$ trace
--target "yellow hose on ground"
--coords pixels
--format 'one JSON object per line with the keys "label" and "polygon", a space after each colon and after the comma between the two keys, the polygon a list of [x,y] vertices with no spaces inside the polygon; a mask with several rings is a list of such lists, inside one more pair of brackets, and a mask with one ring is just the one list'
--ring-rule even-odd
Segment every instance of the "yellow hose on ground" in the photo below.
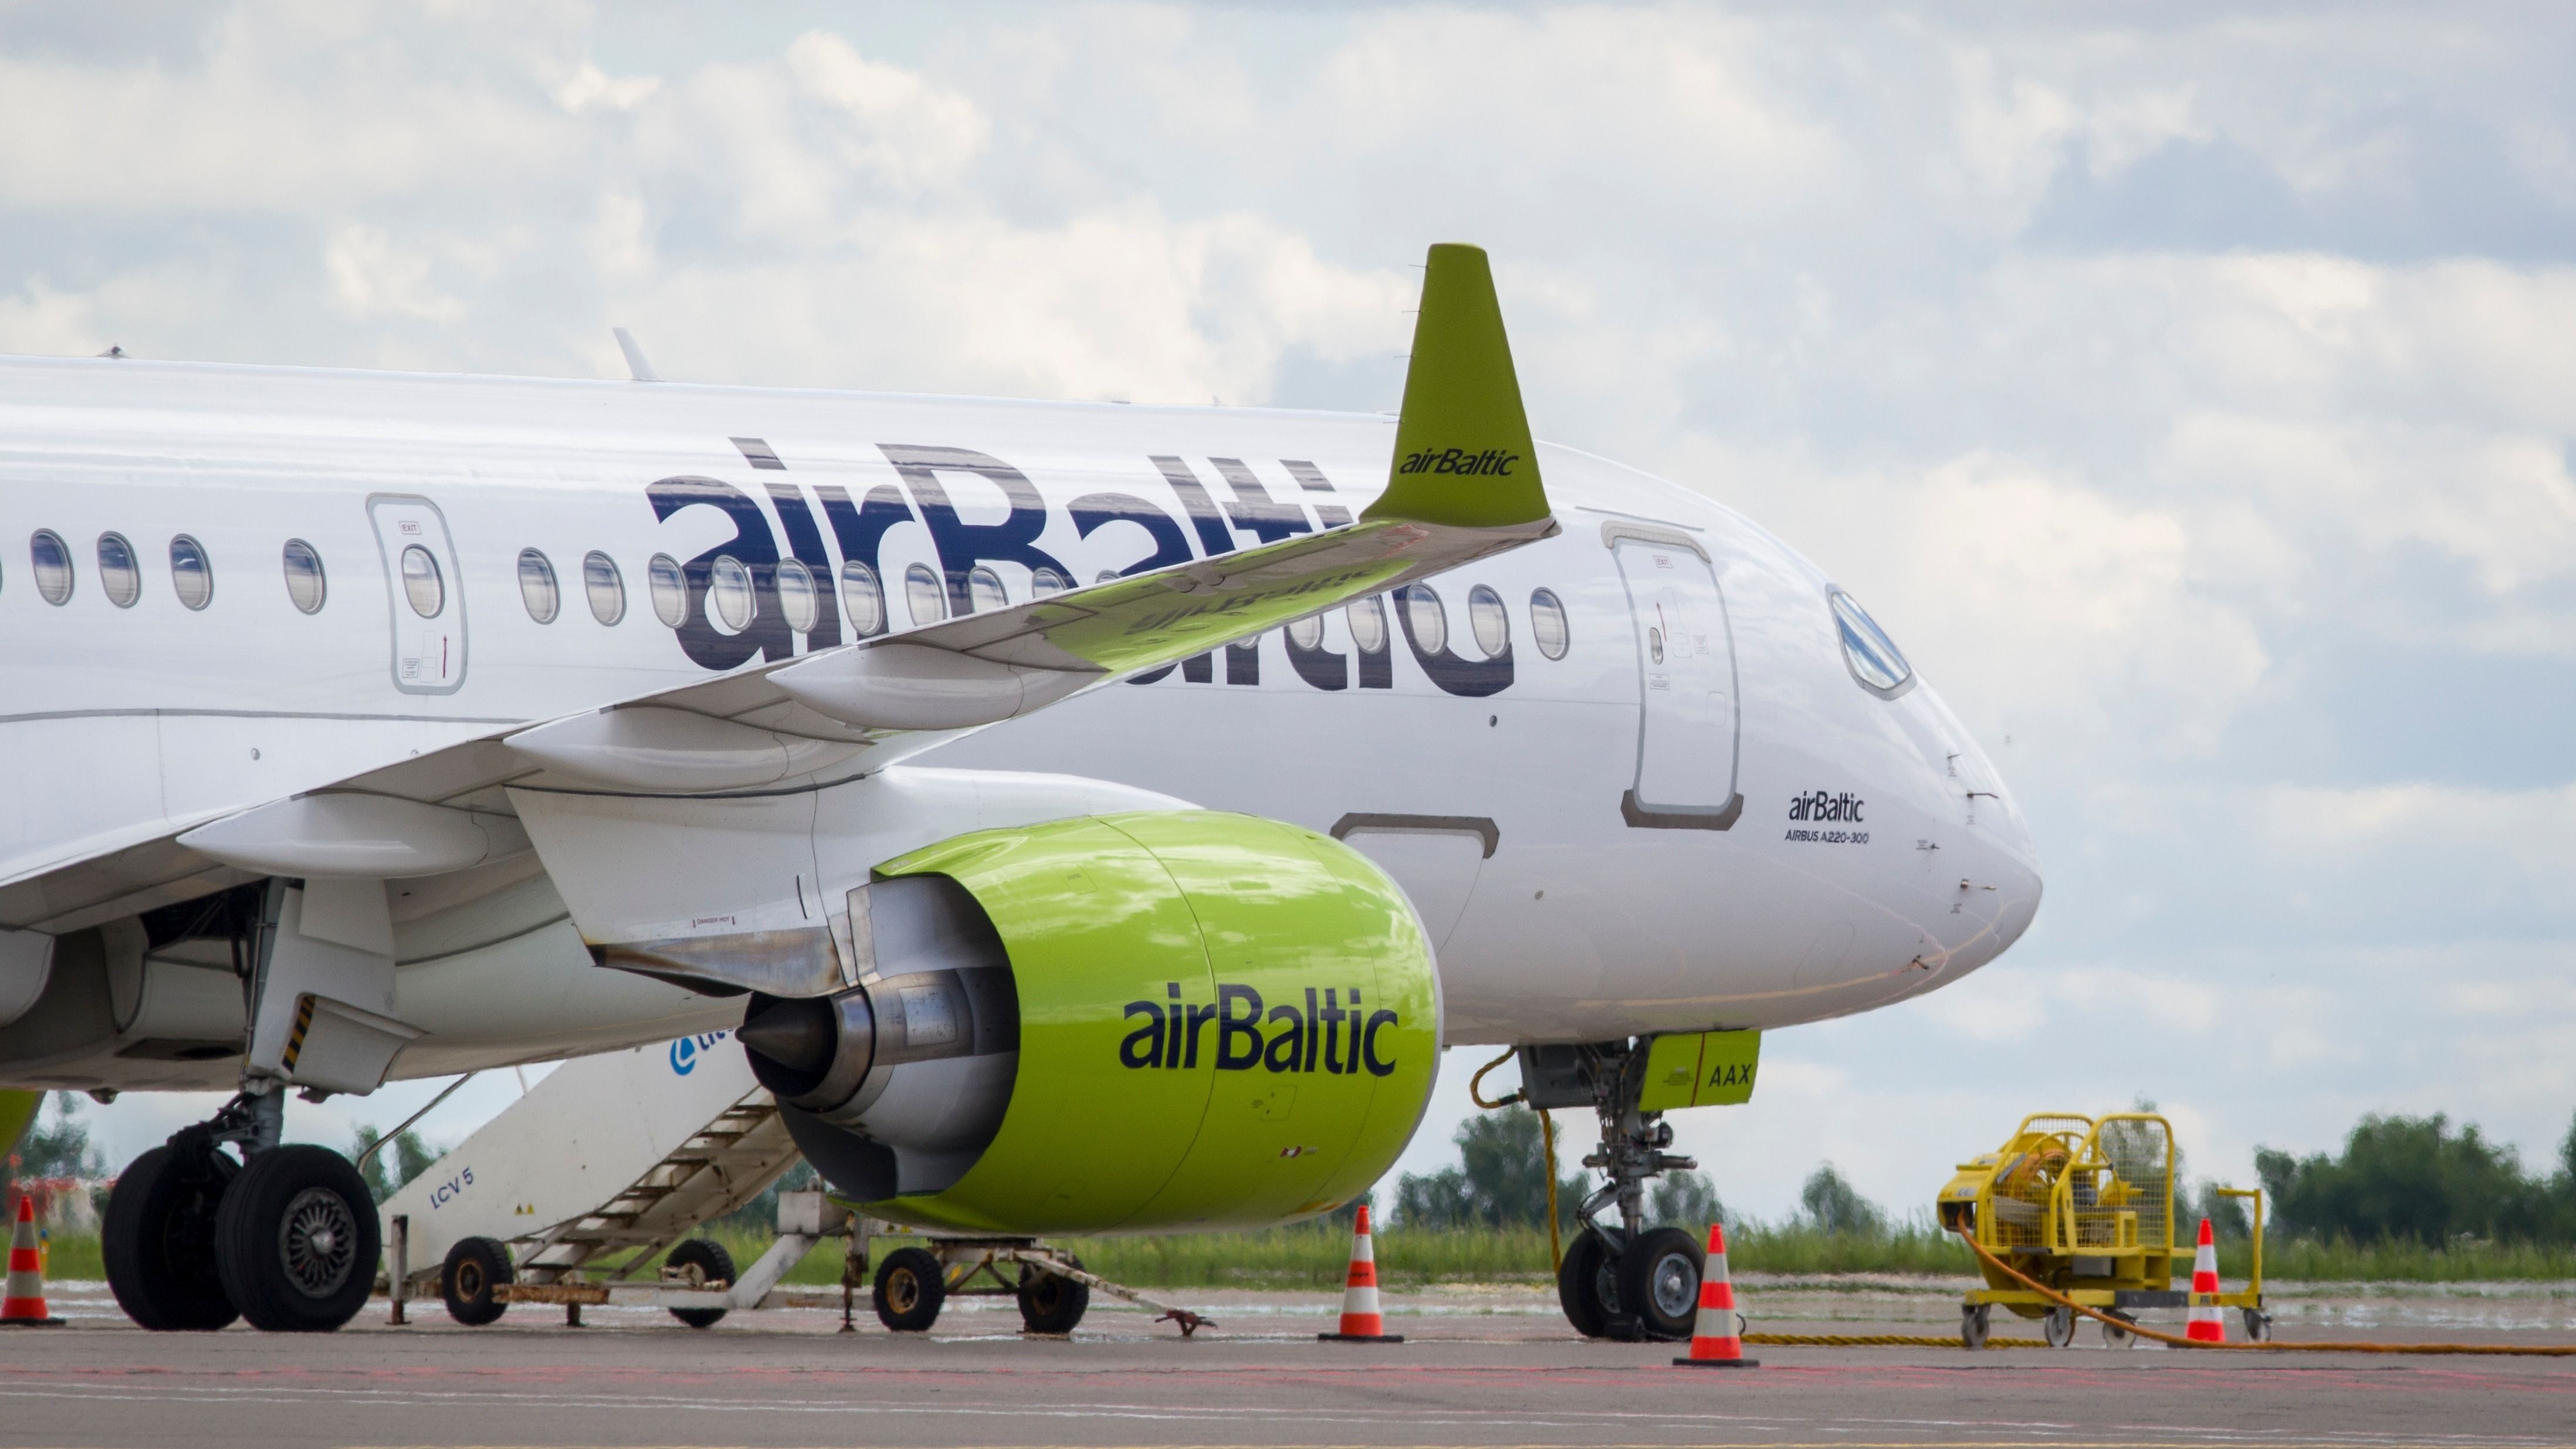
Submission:
{"label": "yellow hose on ground", "polygon": [[1963,1230],[1958,1234],[1980,1259],[2054,1303],[2108,1324],[2126,1332],[2180,1348],[2230,1351],[2271,1352],[2339,1352],[2403,1354],[2576,1357],[2576,1345],[2506,1345],[2445,1343],[2393,1344],[2362,1342],[2213,1342],[2190,1339],[2119,1319],[2081,1304],[2045,1286],[2007,1264]]}

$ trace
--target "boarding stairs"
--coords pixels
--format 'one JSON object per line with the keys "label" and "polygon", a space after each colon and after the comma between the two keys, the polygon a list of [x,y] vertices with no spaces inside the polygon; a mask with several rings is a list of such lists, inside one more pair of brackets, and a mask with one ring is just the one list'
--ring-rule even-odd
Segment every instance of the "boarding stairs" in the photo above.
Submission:
{"label": "boarding stairs", "polygon": [[[702,1127],[596,1211],[566,1221],[525,1242],[519,1272],[531,1283],[553,1282],[623,1250],[635,1250],[630,1263],[638,1266],[708,1221],[742,1207],[795,1163],[799,1154],[769,1093],[757,1088]],[[620,1278],[631,1276],[632,1266],[617,1273]]]}
{"label": "boarding stairs", "polygon": [[608,1284],[589,1282],[605,1259],[627,1255],[607,1276],[671,1307],[754,1308],[826,1230],[818,1194],[810,1223],[797,1223],[733,1284],[631,1282],[647,1261],[706,1222],[748,1204],[800,1159],[779,1110],[724,1032],[568,1061],[387,1200],[380,1209],[392,1276],[405,1297],[437,1296],[441,1266],[453,1245],[471,1236],[493,1239],[506,1246],[518,1270],[509,1301],[606,1302]]}

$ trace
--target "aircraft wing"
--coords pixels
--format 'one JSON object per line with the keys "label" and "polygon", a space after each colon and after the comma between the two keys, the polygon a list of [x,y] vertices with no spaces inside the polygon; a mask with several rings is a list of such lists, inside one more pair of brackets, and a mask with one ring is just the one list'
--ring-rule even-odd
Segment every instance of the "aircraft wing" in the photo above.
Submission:
{"label": "aircraft wing", "polygon": [[168,823],[0,885],[0,926],[58,934],[269,875],[412,877],[459,871],[528,847],[503,786],[515,784],[658,796],[761,792],[874,771],[960,734],[1021,715],[1126,675],[1172,663],[1554,533],[1484,252],[1444,244],[1431,249],[1388,490],[1351,525],[1103,583],[666,690],[529,726],[510,726],[303,794],[204,821]]}

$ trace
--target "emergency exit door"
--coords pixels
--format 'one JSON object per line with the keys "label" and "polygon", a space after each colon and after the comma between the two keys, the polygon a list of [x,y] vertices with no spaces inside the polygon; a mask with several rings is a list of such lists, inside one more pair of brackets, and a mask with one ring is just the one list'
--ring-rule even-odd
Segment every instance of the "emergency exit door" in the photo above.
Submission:
{"label": "emergency exit door", "polygon": [[417,496],[379,496],[369,500],[369,512],[385,565],[391,623],[391,671],[396,688],[407,693],[448,694],[461,687],[468,661],[461,569],[442,514],[431,501]]}
{"label": "emergency exit door", "polygon": [[1636,774],[1621,808],[1630,825],[1652,828],[1727,829],[1741,812],[1737,775],[1740,728],[1734,653],[1723,597],[1713,568],[1700,543],[1681,531],[1614,525],[1605,532],[1625,585],[1635,631],[1641,690]]}

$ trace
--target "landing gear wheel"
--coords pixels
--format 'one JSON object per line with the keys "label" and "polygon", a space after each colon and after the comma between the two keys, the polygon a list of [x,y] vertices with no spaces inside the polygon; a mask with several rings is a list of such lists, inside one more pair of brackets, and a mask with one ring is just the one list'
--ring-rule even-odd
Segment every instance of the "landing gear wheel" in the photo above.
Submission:
{"label": "landing gear wheel", "polygon": [[[1086,1314],[1090,1299],[1090,1287],[1086,1284],[1024,1263],[1016,1296],[1026,1332],[1053,1335],[1069,1335]],[[1078,1258],[1071,1265],[1081,1267]]]}
{"label": "landing gear wheel", "polygon": [[138,1326],[155,1331],[211,1331],[228,1325],[238,1316],[216,1268],[216,1225],[221,1201],[240,1170],[230,1157],[204,1144],[193,1148],[161,1146],[141,1154],[116,1180],[102,1226],[102,1253],[107,1279],[118,1304]]}
{"label": "landing gear wheel", "polygon": [[1643,1233],[1622,1253],[1616,1269],[1617,1301],[1622,1306],[1632,1305],[1640,1335],[1648,1341],[1682,1341],[1693,1336],[1705,1252],[1690,1232],[1668,1226]]}
{"label": "landing gear wheel", "polygon": [[896,1332],[927,1332],[937,1320],[946,1296],[945,1272],[938,1259],[925,1249],[907,1247],[889,1254],[876,1274],[872,1297],[874,1310],[885,1327]]}
{"label": "landing gear wheel", "polygon": [[2075,1315],[2072,1310],[2062,1306],[2052,1306],[2043,1317],[2043,1336],[2051,1348],[2064,1348],[2070,1345],[2074,1336]]}
{"label": "landing gear wheel", "polygon": [[468,1237],[451,1246],[440,1271],[440,1293],[452,1318],[466,1326],[483,1326],[498,1320],[509,1305],[496,1290],[515,1281],[515,1270],[505,1246],[488,1237]]}
{"label": "landing gear wheel", "polygon": [[2241,1310],[2242,1320],[2247,1340],[2254,1342],[2269,1342],[2273,1336],[2273,1316],[2258,1308],[2248,1307]]}
{"label": "landing gear wheel", "polygon": [[[710,1239],[694,1238],[685,1240],[672,1249],[665,1261],[668,1268],[699,1268],[702,1283],[731,1285],[736,1279],[736,1270],[727,1248]],[[697,1329],[709,1328],[725,1317],[728,1310],[720,1308],[674,1308],[668,1311],[682,1323]]]}
{"label": "landing gear wheel", "polygon": [[1972,1351],[1984,1349],[1990,1336],[1992,1316],[1992,1304],[1962,1305],[1961,1337],[1964,1347]]}
{"label": "landing gear wheel", "polygon": [[216,1223],[216,1262],[228,1297],[254,1327],[273,1332],[332,1332],[355,1317],[369,1297],[380,1252],[379,1221],[373,1198],[356,1168],[336,1151],[313,1145],[273,1146],[254,1157],[223,1196]]}
{"label": "landing gear wheel", "polygon": [[1567,1248],[1558,1275],[1560,1302],[1569,1323],[1586,1338],[1603,1337],[1619,1314],[1620,1301],[1615,1269],[1617,1260],[1605,1238],[1597,1231],[1587,1228]]}
{"label": "landing gear wheel", "polygon": [[2102,1324],[2102,1336],[2106,1346],[2114,1349],[2132,1347],[2139,1341],[2136,1334],[2125,1325],[2133,1321],[2130,1315],[2114,1310],[2106,1310],[2110,1317],[2121,1321],[2119,1325],[2108,1323]]}

